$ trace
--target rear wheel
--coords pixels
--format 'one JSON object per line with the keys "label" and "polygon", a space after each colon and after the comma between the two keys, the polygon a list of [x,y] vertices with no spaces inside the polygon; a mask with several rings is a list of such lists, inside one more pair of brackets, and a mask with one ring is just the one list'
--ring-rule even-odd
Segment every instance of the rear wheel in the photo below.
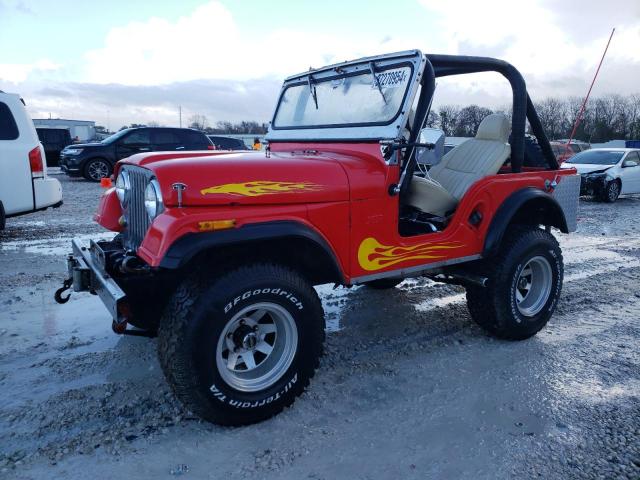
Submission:
{"label": "rear wheel", "polygon": [[602,193],[602,200],[607,203],[614,203],[618,198],[620,194],[621,190],[621,183],[617,180],[613,180],[608,183]]}
{"label": "rear wheel", "polygon": [[84,177],[88,180],[98,182],[103,178],[110,176],[112,172],[112,168],[110,164],[107,160],[98,158],[89,160],[86,164],[83,171]]}
{"label": "rear wheel", "polygon": [[549,233],[536,227],[526,226],[514,226],[509,230],[501,247],[500,254],[482,265],[483,274],[489,278],[487,287],[467,286],[467,303],[472,319],[490,333],[501,338],[519,340],[531,337],[544,327],[552,315],[560,295],[563,278],[563,262],[560,248],[555,238]]}
{"label": "rear wheel", "polygon": [[160,321],[158,346],[161,364],[168,381],[177,395],[189,409],[206,420],[225,425],[245,425],[269,418],[294,402],[307,386],[319,363],[324,337],[324,319],[321,304],[315,291],[300,275],[281,265],[259,264],[236,269],[212,282],[202,279],[192,278],[178,288]]}

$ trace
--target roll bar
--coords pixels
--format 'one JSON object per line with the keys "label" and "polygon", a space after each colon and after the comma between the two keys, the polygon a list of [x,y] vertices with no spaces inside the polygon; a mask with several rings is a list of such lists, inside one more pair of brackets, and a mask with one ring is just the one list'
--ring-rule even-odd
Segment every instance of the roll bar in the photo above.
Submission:
{"label": "roll bar", "polygon": [[[528,118],[533,133],[536,137],[550,169],[558,169],[559,166],[533,104],[527,92],[525,82],[519,71],[512,65],[504,61],[487,57],[441,55],[429,54],[425,56],[432,67],[434,78],[454,75],[493,71],[502,74],[509,82],[512,88],[513,98],[511,153],[511,164],[512,172],[521,172],[524,160],[524,149],[525,123]],[[425,70],[424,82],[428,73],[428,66]]]}

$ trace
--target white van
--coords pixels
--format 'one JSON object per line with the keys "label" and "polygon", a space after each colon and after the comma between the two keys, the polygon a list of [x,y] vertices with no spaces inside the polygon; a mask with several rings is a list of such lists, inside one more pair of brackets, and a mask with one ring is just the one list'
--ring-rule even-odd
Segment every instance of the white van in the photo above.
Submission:
{"label": "white van", "polygon": [[32,120],[26,111],[24,103],[18,95],[0,92],[0,231],[4,228],[6,218],[62,205],[62,191],[60,183],[57,179],[47,178],[45,152],[40,142]]}

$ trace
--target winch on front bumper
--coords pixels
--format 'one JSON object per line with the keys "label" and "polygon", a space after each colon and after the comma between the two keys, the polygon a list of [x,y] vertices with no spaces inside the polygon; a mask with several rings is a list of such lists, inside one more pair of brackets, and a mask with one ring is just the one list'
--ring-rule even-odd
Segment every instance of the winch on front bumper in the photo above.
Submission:
{"label": "winch on front bumper", "polygon": [[[162,298],[168,298],[166,291],[171,285],[162,274],[154,271],[144,262],[132,252],[124,248],[122,238],[119,234],[112,241],[90,241],[88,246],[77,239],[72,240],[72,253],[67,256],[68,276],[61,288],[56,291],[55,298],[58,303],[66,303],[71,295],[63,296],[64,291],[71,289],[75,292],[88,292],[98,295],[108,310],[113,320],[112,327],[115,333],[149,336],[154,336],[154,332],[143,321],[144,313],[150,313],[155,319],[162,307]],[[129,324],[140,328],[140,330],[126,330]]]}
{"label": "winch on front bumper", "polygon": [[78,239],[72,239],[72,253],[67,256],[68,279],[64,283],[62,288],[56,291],[55,298],[58,303],[67,303],[69,296],[63,297],[62,293],[71,287],[75,293],[87,291],[99,296],[112,316],[115,330],[115,324],[123,325],[126,329],[128,310],[125,293],[106,270],[105,257],[104,251],[95,241],[91,240],[89,246],[83,246]]}

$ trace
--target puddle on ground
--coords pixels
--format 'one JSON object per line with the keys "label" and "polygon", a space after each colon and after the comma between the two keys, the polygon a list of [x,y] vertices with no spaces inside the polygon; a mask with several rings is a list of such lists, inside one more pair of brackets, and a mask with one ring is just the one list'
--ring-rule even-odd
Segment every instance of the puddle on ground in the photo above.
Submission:
{"label": "puddle on ground", "polygon": [[17,251],[27,253],[46,255],[65,255],[71,252],[71,242],[73,238],[78,239],[82,242],[88,244],[90,240],[108,240],[114,237],[114,232],[101,232],[96,233],[66,237],[60,237],[44,239],[11,241],[0,243],[0,253]]}
{"label": "puddle on ground", "polygon": [[334,284],[325,284],[314,287],[320,298],[325,313],[326,331],[328,333],[336,332],[342,330],[341,320],[342,318],[342,311],[347,301],[348,297],[362,287],[351,287],[353,288],[339,287],[334,289]]}

